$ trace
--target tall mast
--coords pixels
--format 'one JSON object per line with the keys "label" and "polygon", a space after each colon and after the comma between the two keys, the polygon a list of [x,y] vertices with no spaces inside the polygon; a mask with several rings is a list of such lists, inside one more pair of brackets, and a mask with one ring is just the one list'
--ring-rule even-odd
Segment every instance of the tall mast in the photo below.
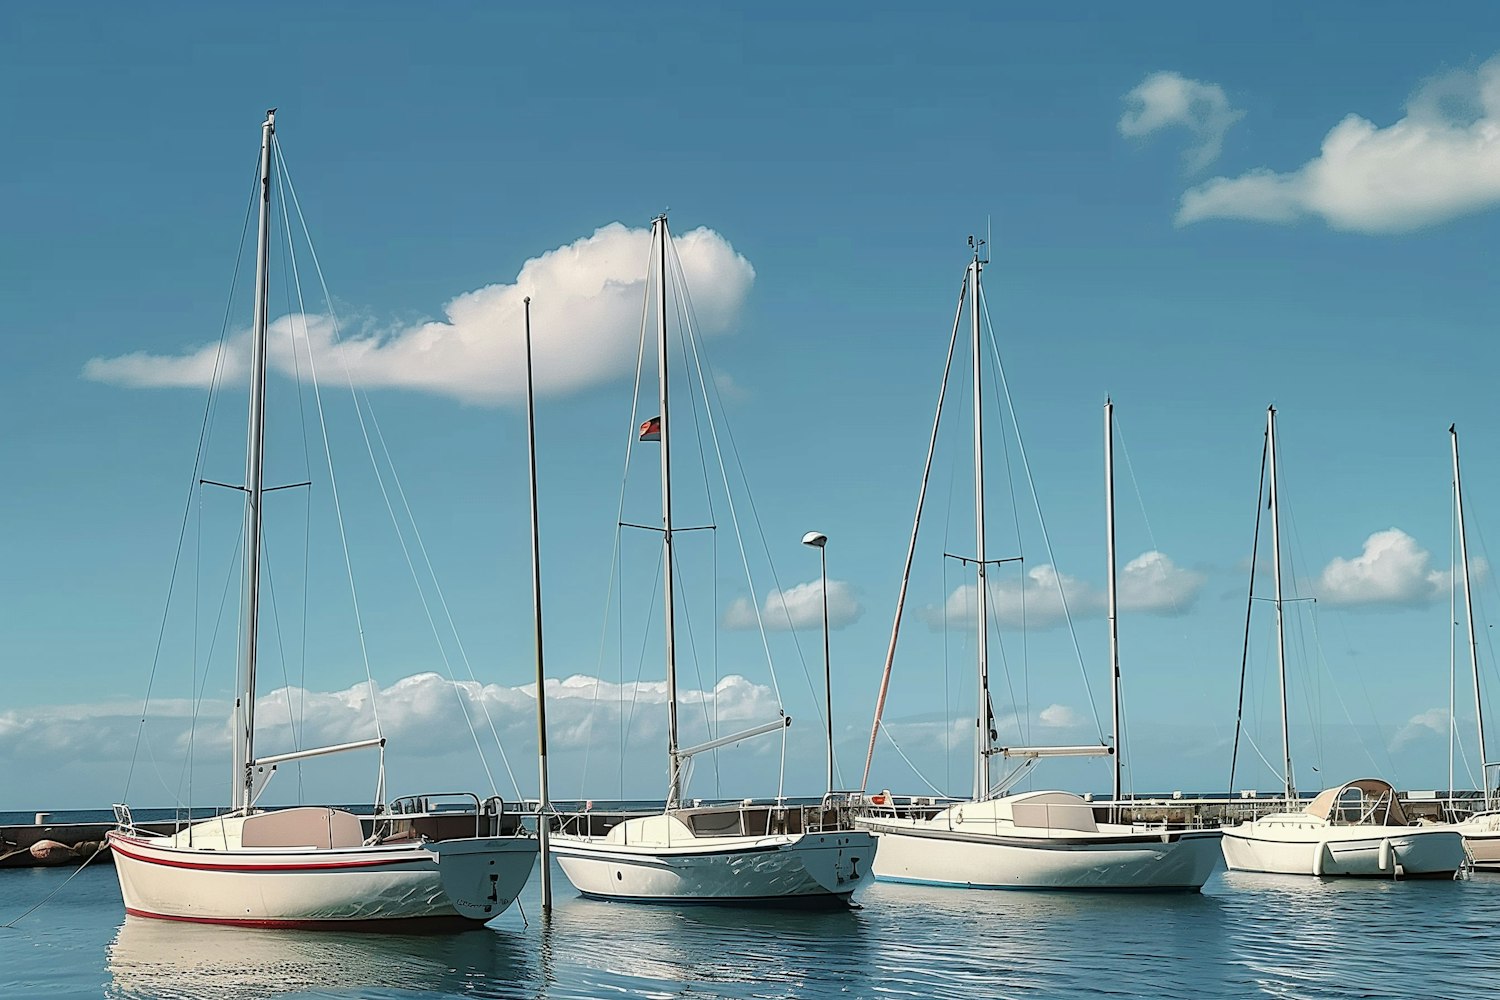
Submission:
{"label": "tall mast", "polygon": [[658,347],[661,481],[663,530],[663,596],[665,619],[665,648],[669,713],[668,728],[669,778],[667,808],[675,808],[679,803],[681,791],[675,646],[674,567],[672,532],[670,454],[670,420],[668,410],[667,243],[669,234],[666,215],[662,215],[652,222],[659,255]]}
{"label": "tall mast", "polygon": [[988,652],[984,478],[982,435],[983,425],[982,392],[982,359],[979,284],[981,268],[979,246],[975,245],[971,267],[970,298],[974,383],[974,422],[973,445],[974,454],[977,591],[976,597],[978,690],[974,800],[983,801],[989,797],[991,749],[988,686]]}
{"label": "tall mast", "polygon": [[1273,558],[1280,698],[1283,744],[1285,797],[1290,805],[1296,798],[1292,769],[1289,739],[1282,580],[1277,468],[1277,451],[1275,441],[1275,410],[1273,406],[1268,408],[1268,421],[1267,426],[1270,478],[1269,504],[1272,518]]}
{"label": "tall mast", "polygon": [[234,772],[230,805],[247,812],[253,804],[249,763],[253,758],[253,722],[255,705],[261,545],[268,308],[268,273],[270,226],[270,178],[275,109],[270,109],[263,124],[260,163],[260,196],[252,338],[251,380],[250,385],[245,485],[246,501],[244,524],[244,621],[242,630],[244,642],[235,715]]}
{"label": "tall mast", "polygon": [[537,822],[543,913],[550,914],[552,903],[549,839],[550,811],[543,636],[542,600],[540,560],[535,418],[530,309],[531,298],[524,298],[525,322],[527,428],[530,490],[531,547],[535,638],[539,784],[538,816]]}
{"label": "tall mast", "polygon": [[1121,744],[1120,681],[1117,618],[1117,573],[1113,449],[1113,403],[1107,397],[1104,409],[1106,446],[1105,451],[1107,556],[1108,562],[1107,583],[1109,640],[1111,671],[1113,754],[1112,771],[1113,775],[1112,800],[1118,805],[1121,793],[1122,748]]}
{"label": "tall mast", "polygon": [[1482,699],[1469,565],[1461,488],[1458,438],[1455,425],[1450,426],[1453,462],[1454,486],[1463,574],[1467,627],[1473,674],[1479,758],[1481,763],[1481,780],[1485,810],[1491,808],[1491,796],[1488,775]]}

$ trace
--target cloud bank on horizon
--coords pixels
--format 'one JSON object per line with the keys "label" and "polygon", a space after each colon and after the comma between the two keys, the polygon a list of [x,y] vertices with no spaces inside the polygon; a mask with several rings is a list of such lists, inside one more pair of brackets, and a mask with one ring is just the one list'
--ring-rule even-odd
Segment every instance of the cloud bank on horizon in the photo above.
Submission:
{"label": "cloud bank on horizon", "polygon": [[[492,747],[491,727],[503,745],[515,748],[535,740],[535,684],[512,686],[453,680],[425,671],[376,688],[381,727],[396,755],[425,757],[472,749],[471,727]],[[94,761],[117,754],[119,747],[132,745],[143,714],[140,702],[110,702],[0,711],[0,759],[51,759],[60,755]],[[592,734],[617,733],[622,713],[632,717],[631,742],[664,741],[665,713],[651,710],[667,703],[666,681],[613,682],[582,675],[546,680],[549,741],[558,751],[583,750]],[[299,746],[332,745],[370,737],[375,731],[369,686],[362,682],[340,691],[315,691],[286,686],[257,697],[257,743],[269,753],[289,750],[294,717]],[[199,752],[227,754],[231,738],[230,705],[208,700],[197,706],[189,699],[151,702],[147,714],[153,722],[153,754],[176,761],[193,746]],[[728,674],[709,690],[678,688],[685,726],[701,725],[705,716],[732,726],[773,720],[780,711],[771,688]]]}
{"label": "cloud bank on horizon", "polygon": [[[384,330],[366,323],[353,332],[329,314],[291,313],[270,323],[268,349],[272,368],[290,377],[307,368],[309,353],[322,378],[350,379],[356,387],[419,390],[479,405],[500,405],[524,399],[524,298],[531,297],[537,393],[561,394],[597,384],[631,370],[637,355],[651,230],[611,223],[586,236],[525,261],[514,279],[459,294],[444,306],[444,319]],[[753,266],[718,232],[702,227],[673,236],[701,334],[723,333],[735,323],[756,275]],[[131,353],[90,359],[83,368],[84,378],[134,388],[209,387],[218,368],[222,379],[244,378],[248,369],[248,331],[230,337],[221,356],[219,343],[209,343],[174,354]]]}
{"label": "cloud bank on horizon", "polygon": [[[1426,80],[1406,102],[1404,116],[1386,127],[1352,111],[1328,130],[1317,153],[1296,169],[1281,171],[1261,166],[1235,176],[1217,176],[1183,193],[1175,220],[1179,227],[1217,218],[1283,224],[1318,218],[1333,229],[1365,234],[1402,234],[1500,205],[1500,56],[1493,57],[1475,69],[1454,71]],[[1187,125],[1200,140],[1188,160],[1209,162],[1218,154],[1224,130],[1239,117],[1237,111],[1217,132],[1211,124],[1231,114],[1220,87],[1158,72],[1124,97],[1133,107],[1119,123],[1124,135],[1143,135],[1170,125]]]}

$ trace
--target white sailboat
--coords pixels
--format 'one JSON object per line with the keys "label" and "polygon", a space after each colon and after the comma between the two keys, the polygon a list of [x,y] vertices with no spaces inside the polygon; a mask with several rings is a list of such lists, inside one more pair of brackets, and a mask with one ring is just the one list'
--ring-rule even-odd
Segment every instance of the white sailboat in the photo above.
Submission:
{"label": "white sailboat", "polygon": [[[988,626],[985,530],[980,276],[983,264],[977,245],[965,279],[971,322],[974,389],[973,457],[975,482],[978,709],[973,799],[937,810],[893,803],[887,795],[875,796],[858,823],[879,838],[874,870],[878,880],[973,888],[1198,891],[1218,864],[1217,831],[1189,831],[1098,821],[1093,805],[1078,794],[1055,790],[1006,795],[1004,790],[1041,757],[1115,755],[1114,792],[1119,800],[1119,708],[1114,545],[1112,404],[1106,404],[1107,531],[1109,544],[1109,610],[1116,745],[995,748],[988,684]],[[871,742],[871,752],[879,729],[917,532],[914,526]],[[1022,762],[997,790],[991,783],[990,760],[995,754]],[[928,472],[924,472],[916,524],[920,519]],[[956,343],[963,302],[953,328]]]}
{"label": "white sailboat", "polygon": [[666,678],[668,695],[668,789],[663,813],[628,818],[605,830],[587,814],[567,820],[550,841],[551,851],[576,889],[586,896],[638,902],[799,905],[844,904],[868,876],[875,847],[873,837],[849,824],[850,811],[831,794],[820,806],[800,807],[781,802],[727,806],[683,806],[683,766],[692,756],[763,734],[782,731],[791,721],[786,718],[684,749],[679,743],[677,699],[671,456],[672,425],[669,408],[667,295],[669,232],[665,215],[653,221],[652,256],[658,263],[657,337],[660,417],[643,428],[642,438],[659,440],[661,483]]}
{"label": "white sailboat", "polygon": [[[1500,800],[1492,789],[1491,773],[1500,770],[1500,763],[1487,760],[1481,681],[1460,472],[1458,437],[1455,424],[1450,426],[1453,467],[1453,487],[1463,575],[1467,632],[1473,679],[1477,734],[1477,747],[1481,765],[1481,803],[1478,811],[1456,824],[1476,869],[1500,870]],[[1451,747],[1450,743],[1450,783],[1451,787]]]}
{"label": "white sailboat", "polygon": [[265,756],[256,754],[254,719],[261,577],[270,213],[275,110],[263,122],[260,157],[259,213],[244,517],[243,646],[235,710],[231,812],[188,825],[171,835],[155,836],[134,827],[128,806],[115,806],[119,827],[107,834],[127,913],[137,916],[262,927],[391,927],[400,922],[485,921],[505,911],[528,880],[537,852],[537,842],[521,832],[518,816],[506,814],[501,800],[462,795],[473,807],[462,811],[442,808],[456,797],[446,794],[400,798],[376,816],[369,836],[359,815],[337,808],[307,806],[266,812],[256,807],[257,797],[280,764],[338,752],[377,747],[384,753],[383,737]]}
{"label": "white sailboat", "polygon": [[1292,769],[1288,721],[1275,419],[1275,407],[1267,408],[1266,451],[1271,519],[1285,798],[1289,809],[1224,829],[1221,847],[1229,870],[1326,877],[1451,877],[1466,861],[1463,839],[1452,827],[1419,826],[1409,823],[1394,789],[1380,778],[1364,778],[1321,792],[1300,812],[1289,808],[1298,800]]}

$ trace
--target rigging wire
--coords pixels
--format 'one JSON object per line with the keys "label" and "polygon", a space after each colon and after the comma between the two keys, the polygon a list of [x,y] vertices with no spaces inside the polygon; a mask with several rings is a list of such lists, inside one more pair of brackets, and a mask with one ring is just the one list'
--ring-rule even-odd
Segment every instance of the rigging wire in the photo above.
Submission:
{"label": "rigging wire", "polygon": [[861,791],[867,787],[876,743],[887,698],[902,618],[926,495],[927,488],[941,424],[942,406],[945,397],[957,340],[967,286],[967,273],[960,292],[944,367],[940,390],[917,500],[912,533],[909,542],[879,689],[872,721],[871,731],[860,785]]}
{"label": "rigging wire", "polygon": [[1243,729],[1244,699],[1250,643],[1251,615],[1255,598],[1255,583],[1256,561],[1259,550],[1259,536],[1263,506],[1261,501],[1266,494],[1266,476],[1270,437],[1266,436],[1264,440],[1256,504],[1256,512],[1250,562],[1242,658],[1232,754],[1228,786],[1228,796],[1233,797],[1240,739]]}
{"label": "rigging wire", "polygon": [[[624,515],[625,491],[639,420],[639,398],[643,372],[648,314],[651,250],[648,250],[647,293],[642,300],[637,362],[631,401],[631,417],[626,430],[624,456],[613,536],[613,549],[610,562],[611,570],[606,590],[604,619],[601,628],[593,694],[584,732],[584,756],[580,776],[580,799],[586,784],[591,755],[593,723],[599,708],[599,697],[609,625],[609,608],[614,603],[616,583],[620,582],[622,554],[621,549],[622,524]],[[624,725],[623,584],[616,619],[618,633],[615,647],[618,660],[618,678],[616,713],[621,723],[618,760],[620,777],[620,793],[623,800],[623,777],[625,734]],[[652,249],[656,245],[653,234]]]}
{"label": "rigging wire", "polygon": [[1009,412],[1019,451],[1049,561],[1052,565],[1058,594],[1090,708],[1101,743],[1105,742],[1097,705],[1084,663],[1083,656],[1062,583],[1061,574],[1056,570],[1057,563],[1046,526],[1034,480],[1026,454],[1012,399],[989,313],[987,299],[983,294],[981,285],[980,301],[989,331],[989,341]]}
{"label": "rigging wire", "polygon": [[[344,560],[361,655],[370,696],[371,713],[377,736],[384,739],[379,714],[377,687],[370,665],[365,633],[352,566],[352,562],[334,469],[326,419],[314,355],[308,335],[304,309],[303,314],[303,340],[306,348],[327,466],[330,478],[329,483]],[[339,343],[338,322],[323,274],[281,152],[279,141],[273,133],[271,140],[279,176],[290,198],[282,198],[283,218],[290,232],[286,203],[289,199],[294,203],[317,275],[327,303],[335,343]],[[380,748],[375,805],[383,805],[385,797],[385,778],[384,747],[383,742]],[[295,244],[288,238],[293,261],[292,273],[299,303],[304,301],[299,274],[295,262]]]}
{"label": "rigging wire", "polygon": [[211,430],[220,378],[223,372],[226,343],[249,222],[258,192],[260,167],[258,154],[234,265],[208,392],[196,447],[190,486],[184,509],[153,657],[131,757],[121,796],[122,801],[127,800],[137,757],[141,747],[156,674],[160,661],[170,609],[196,490],[201,473],[205,445]]}
{"label": "rigging wire", "polygon": [[[696,322],[680,259],[669,238],[666,245],[671,251],[670,266],[674,265],[678,279],[675,299],[679,309],[679,323],[683,339],[690,348],[705,402],[704,410],[725,492],[725,498],[750,593],[750,604],[754,611],[774,695],[780,716],[786,717],[785,706],[776,671],[751,569],[720,439],[709,392],[710,379],[705,377],[705,367],[712,372],[696,335]],[[725,419],[724,430],[746,497],[748,507],[777,593],[784,593],[770,555],[769,548],[732,430]],[[810,690],[814,690],[810,673],[793,628],[789,609],[783,599],[781,605]],[[786,735],[784,731],[777,789],[778,800],[784,797]],[[714,396],[722,412],[725,406],[714,382]],[[823,720],[822,709],[817,708],[817,718]],[[817,703],[815,690],[813,704]]]}

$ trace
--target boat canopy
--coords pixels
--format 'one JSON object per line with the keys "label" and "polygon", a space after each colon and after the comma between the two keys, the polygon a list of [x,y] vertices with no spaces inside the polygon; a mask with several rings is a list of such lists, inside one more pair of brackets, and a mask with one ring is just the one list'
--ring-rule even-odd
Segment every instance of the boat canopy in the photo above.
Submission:
{"label": "boat canopy", "polygon": [[1348,782],[1336,788],[1324,790],[1306,807],[1305,812],[1330,823],[1391,825],[1396,826],[1410,825],[1394,789],[1388,782],[1377,778],[1366,778]]}

